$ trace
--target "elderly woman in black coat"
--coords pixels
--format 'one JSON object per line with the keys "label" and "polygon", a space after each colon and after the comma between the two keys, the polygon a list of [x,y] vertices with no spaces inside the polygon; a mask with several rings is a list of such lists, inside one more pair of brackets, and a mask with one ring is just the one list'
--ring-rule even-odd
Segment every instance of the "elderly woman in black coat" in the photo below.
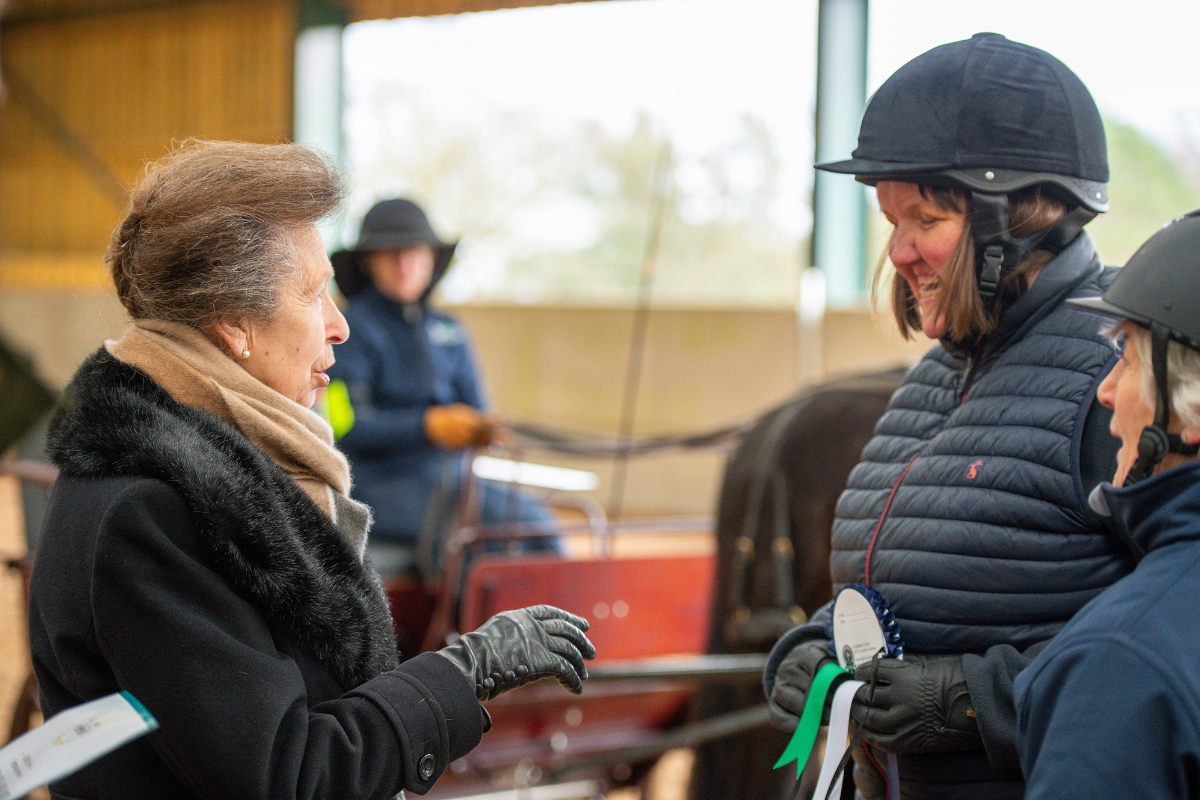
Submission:
{"label": "elderly woman in black coat", "polygon": [[302,146],[196,142],[150,166],[105,257],[133,327],[87,359],[69,385],[49,437],[50,454],[60,470],[30,584],[30,641],[45,714],[120,690],[130,691],[157,718],[160,728],[51,786],[53,796],[77,798],[385,798],[405,789],[426,792],[450,762],[475,747],[490,723],[480,701],[532,680],[552,676],[578,693],[593,651],[582,619],[547,605],[503,613],[443,650],[399,662],[382,586],[364,553],[371,511],[349,498],[349,469],[326,424],[310,408],[349,329],[326,291],[332,273],[316,222],[336,210],[345,195],[341,175],[327,160]]}

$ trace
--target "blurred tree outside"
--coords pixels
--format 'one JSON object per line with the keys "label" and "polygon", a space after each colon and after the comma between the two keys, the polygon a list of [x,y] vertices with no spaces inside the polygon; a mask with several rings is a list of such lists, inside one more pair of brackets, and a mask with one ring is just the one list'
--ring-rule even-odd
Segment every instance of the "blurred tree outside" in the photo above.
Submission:
{"label": "blurred tree outside", "polygon": [[[770,223],[770,207],[778,194],[778,161],[769,132],[759,119],[743,117],[741,135],[724,148],[681,163],[672,160],[662,240],[655,265],[654,294],[659,302],[710,305],[786,305],[794,300],[800,254],[794,239]],[[579,248],[547,250],[512,259],[509,265],[514,281],[536,285],[544,297],[560,302],[629,302],[636,287],[645,253],[652,209],[650,180],[661,145],[649,116],[641,114],[630,137],[618,138],[593,125],[586,133],[589,156],[569,178],[574,189],[597,209],[599,225],[594,238]]]}
{"label": "blurred tree outside", "polygon": [[379,198],[405,193],[425,206],[440,233],[462,238],[457,265],[440,288],[446,301],[628,304],[635,294],[657,203],[652,195],[653,166],[664,147],[672,152],[668,196],[654,282],[656,304],[788,306],[794,302],[809,221],[812,86],[816,3],[773,0],[659,0],[644,2],[613,1],[351,25],[346,32],[346,157],[357,183],[339,238],[353,242],[361,215]]}
{"label": "blurred tree outside", "polygon": [[[628,134],[619,135],[594,122],[579,120],[569,127],[543,125],[529,112],[483,107],[472,110],[470,124],[455,124],[436,114],[436,102],[417,93],[381,86],[368,102],[375,129],[390,134],[373,139],[373,148],[351,150],[355,187],[345,237],[352,242],[358,220],[373,201],[391,194],[405,194],[423,204],[444,237],[462,237],[457,265],[443,288],[451,300],[574,303],[628,303],[636,290],[652,216],[651,175],[665,136],[644,111]],[[780,196],[779,161],[770,132],[761,119],[745,115],[735,139],[697,157],[675,156],[654,285],[655,301],[678,304],[783,306],[794,302],[804,243],[771,222]]]}
{"label": "blurred tree outside", "polygon": [[[464,236],[460,259],[447,290],[452,299],[556,303],[626,304],[634,298],[651,220],[650,182],[662,138],[650,117],[642,112],[630,134],[621,138],[601,126],[581,121],[573,130],[546,130],[518,111],[478,109],[474,115],[485,133],[439,127],[436,116],[419,114],[420,104],[395,107],[380,102],[381,128],[397,131],[393,113],[413,114],[412,139],[391,138],[405,145],[357,154],[354,225],[369,203],[391,191],[412,195],[425,204],[445,236]],[[794,302],[800,268],[807,263],[807,245],[772,223],[771,205],[778,197],[778,158],[768,128],[748,114],[742,120],[741,136],[703,157],[675,162],[654,287],[655,301],[668,304],[788,306]],[[1110,210],[1087,226],[1105,263],[1122,265],[1137,246],[1169,219],[1200,205],[1200,180],[1182,166],[1181,159],[1130,125],[1106,121],[1111,165]],[[872,226],[875,253],[886,239],[886,226],[877,214]]]}
{"label": "blurred tree outside", "polygon": [[1132,126],[1106,119],[1111,177],[1109,185],[1110,210],[1088,225],[1103,261],[1111,266],[1124,264],[1140,244],[1171,219],[1200,206],[1200,173],[1189,168],[1186,150],[1172,152]]}

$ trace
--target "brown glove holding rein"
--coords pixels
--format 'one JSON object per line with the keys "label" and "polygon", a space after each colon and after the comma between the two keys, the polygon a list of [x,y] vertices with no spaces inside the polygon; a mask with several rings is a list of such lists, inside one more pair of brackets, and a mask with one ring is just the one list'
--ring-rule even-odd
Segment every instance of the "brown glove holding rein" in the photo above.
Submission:
{"label": "brown glove holding rein", "polygon": [[487,445],[498,438],[498,427],[493,420],[474,407],[461,403],[430,406],[424,414],[424,430],[429,440],[439,447],[450,450],[457,450],[472,446],[479,447]]}

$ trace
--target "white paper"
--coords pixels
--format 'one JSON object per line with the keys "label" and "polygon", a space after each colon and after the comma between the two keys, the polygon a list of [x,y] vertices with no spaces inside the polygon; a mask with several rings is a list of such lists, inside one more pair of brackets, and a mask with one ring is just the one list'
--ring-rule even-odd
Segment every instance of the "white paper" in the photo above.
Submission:
{"label": "white paper", "polygon": [[65,710],[48,719],[41,725],[15,739],[0,749],[0,800],[24,796],[34,789],[68,775],[121,745],[157,728],[158,724],[139,702],[127,693],[121,691]]}
{"label": "white paper", "polygon": [[868,662],[882,650],[886,653],[886,643],[878,617],[867,598],[856,589],[846,588],[839,592],[833,607],[833,635],[839,666],[853,673],[855,667]]}

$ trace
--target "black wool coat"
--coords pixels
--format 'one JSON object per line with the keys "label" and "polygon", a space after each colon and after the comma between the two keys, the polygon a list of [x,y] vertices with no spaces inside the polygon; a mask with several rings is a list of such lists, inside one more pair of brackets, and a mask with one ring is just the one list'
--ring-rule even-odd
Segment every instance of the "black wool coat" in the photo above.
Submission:
{"label": "black wool coat", "polygon": [[484,720],[471,683],[446,659],[431,653],[397,665],[394,635],[379,579],[308,496],[238,431],[213,415],[177,403],[144,374],[98,351],[78,371],[51,426],[50,453],[60,471],[37,552],[30,588],[30,644],[46,715],[122,689],[134,694],[158,721],[161,727],[51,786],[63,798],[189,798],[285,800],[289,798],[388,798],[402,789],[426,792],[451,761],[480,742]]}

